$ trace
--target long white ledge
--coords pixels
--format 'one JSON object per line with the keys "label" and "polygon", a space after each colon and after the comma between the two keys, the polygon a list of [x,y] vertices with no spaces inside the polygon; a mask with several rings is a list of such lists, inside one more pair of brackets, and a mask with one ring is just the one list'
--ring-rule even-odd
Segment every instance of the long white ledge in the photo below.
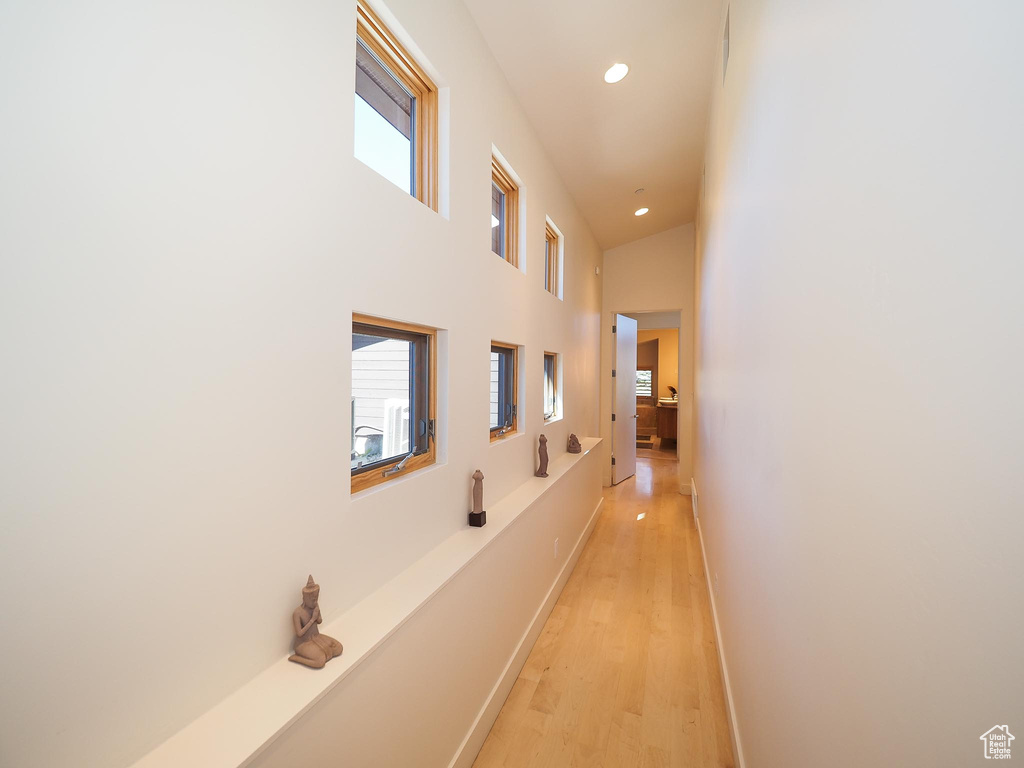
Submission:
{"label": "long white ledge", "polygon": [[132,768],[223,768],[246,765],[342,680],[482,552],[584,457],[600,444],[601,438],[582,438],[582,454],[564,454],[549,464],[549,478],[531,478],[499,501],[488,505],[486,526],[460,530],[339,617],[322,627],[323,633],[339,638],[344,644],[344,654],[330,662],[324,669],[313,671],[287,661],[286,655],[134,764]]}

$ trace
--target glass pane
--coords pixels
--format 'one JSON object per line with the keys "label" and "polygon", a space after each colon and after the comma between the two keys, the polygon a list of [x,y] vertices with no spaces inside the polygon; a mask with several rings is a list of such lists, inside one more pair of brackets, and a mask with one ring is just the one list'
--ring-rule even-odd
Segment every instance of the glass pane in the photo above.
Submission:
{"label": "glass pane", "polygon": [[504,258],[505,222],[505,195],[497,185],[492,182],[492,201],[491,224],[492,251],[498,255]]}
{"label": "glass pane", "polygon": [[352,359],[352,443],[351,468],[406,455],[410,449],[410,364],[413,342],[362,333],[354,333]]}
{"label": "glass pane", "polygon": [[490,428],[495,428],[502,425],[504,422],[499,420],[500,361],[501,355],[493,350],[491,351],[490,390],[490,419],[489,424]]}
{"label": "glass pane", "polygon": [[555,414],[556,403],[555,380],[555,357],[546,355],[544,359],[544,409],[546,418],[552,418]]}
{"label": "glass pane", "polygon": [[551,240],[546,240],[545,253],[545,289],[549,291],[551,290],[551,268],[552,248],[552,244]]}
{"label": "glass pane", "polygon": [[395,129],[356,93],[355,100],[355,157],[372,168],[400,188],[411,194],[411,142]]}
{"label": "glass pane", "polygon": [[366,164],[410,194],[413,192],[413,153],[412,134],[415,100],[363,45],[357,40],[355,115],[355,157]]}
{"label": "glass pane", "polygon": [[411,138],[414,97],[399,80],[366,46],[361,39],[357,39],[356,60],[356,91],[365,101],[406,138]]}
{"label": "glass pane", "polygon": [[652,396],[652,370],[637,370],[636,393],[637,397],[648,397]]}

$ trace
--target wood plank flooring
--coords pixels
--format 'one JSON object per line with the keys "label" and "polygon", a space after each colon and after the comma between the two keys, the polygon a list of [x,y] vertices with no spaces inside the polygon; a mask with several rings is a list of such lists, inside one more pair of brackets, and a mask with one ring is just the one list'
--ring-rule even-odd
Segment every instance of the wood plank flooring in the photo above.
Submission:
{"label": "wood plank flooring", "polygon": [[678,494],[675,462],[639,459],[636,476],[604,492],[605,504],[595,529],[473,765],[477,768],[569,768],[573,766],[659,768],[673,766],[731,768],[734,764],[712,619],[699,542],[688,497]]}
{"label": "wood plank flooring", "polygon": [[636,453],[638,458],[642,458],[677,461],[677,446],[675,440],[665,440],[654,435],[651,440],[653,443],[653,447],[649,449],[643,449],[638,447]]}

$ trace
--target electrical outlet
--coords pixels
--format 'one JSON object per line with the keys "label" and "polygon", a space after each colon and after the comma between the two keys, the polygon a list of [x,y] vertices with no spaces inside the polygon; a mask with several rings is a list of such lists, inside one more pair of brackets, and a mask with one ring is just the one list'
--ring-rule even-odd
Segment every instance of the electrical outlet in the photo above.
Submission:
{"label": "electrical outlet", "polygon": [[558,558],[559,550],[559,540],[557,537],[554,541],[554,558],[556,559]]}

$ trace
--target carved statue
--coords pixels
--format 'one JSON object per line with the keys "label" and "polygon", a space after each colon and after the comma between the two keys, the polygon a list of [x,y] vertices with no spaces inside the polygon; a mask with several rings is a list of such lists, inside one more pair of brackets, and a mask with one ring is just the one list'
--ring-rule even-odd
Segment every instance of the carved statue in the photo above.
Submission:
{"label": "carved statue", "polygon": [[536,477],[546,478],[548,475],[547,469],[549,460],[547,445],[547,437],[542,433],[539,437],[539,467],[535,474]]}
{"label": "carved statue", "polygon": [[314,668],[323,668],[329,660],[342,654],[343,645],[335,639],[319,633],[318,626],[322,621],[321,612],[318,605],[319,587],[310,575],[306,585],[302,590],[302,604],[292,613],[293,626],[296,637],[294,644],[294,653],[288,660]]}
{"label": "carved statue", "polygon": [[483,491],[483,482],[484,476],[481,470],[477,469],[473,475],[474,484],[472,493],[473,501],[473,508],[472,512],[475,514],[480,514],[484,511],[482,507]]}
{"label": "carved statue", "polygon": [[578,454],[582,452],[582,448],[579,440],[575,434],[571,433],[568,439],[567,452],[573,454]]}
{"label": "carved statue", "polygon": [[469,515],[469,524],[474,527],[482,527],[486,522],[486,513],[483,509],[483,482],[484,476],[481,470],[477,469],[472,476],[474,483],[472,492],[473,508]]}

